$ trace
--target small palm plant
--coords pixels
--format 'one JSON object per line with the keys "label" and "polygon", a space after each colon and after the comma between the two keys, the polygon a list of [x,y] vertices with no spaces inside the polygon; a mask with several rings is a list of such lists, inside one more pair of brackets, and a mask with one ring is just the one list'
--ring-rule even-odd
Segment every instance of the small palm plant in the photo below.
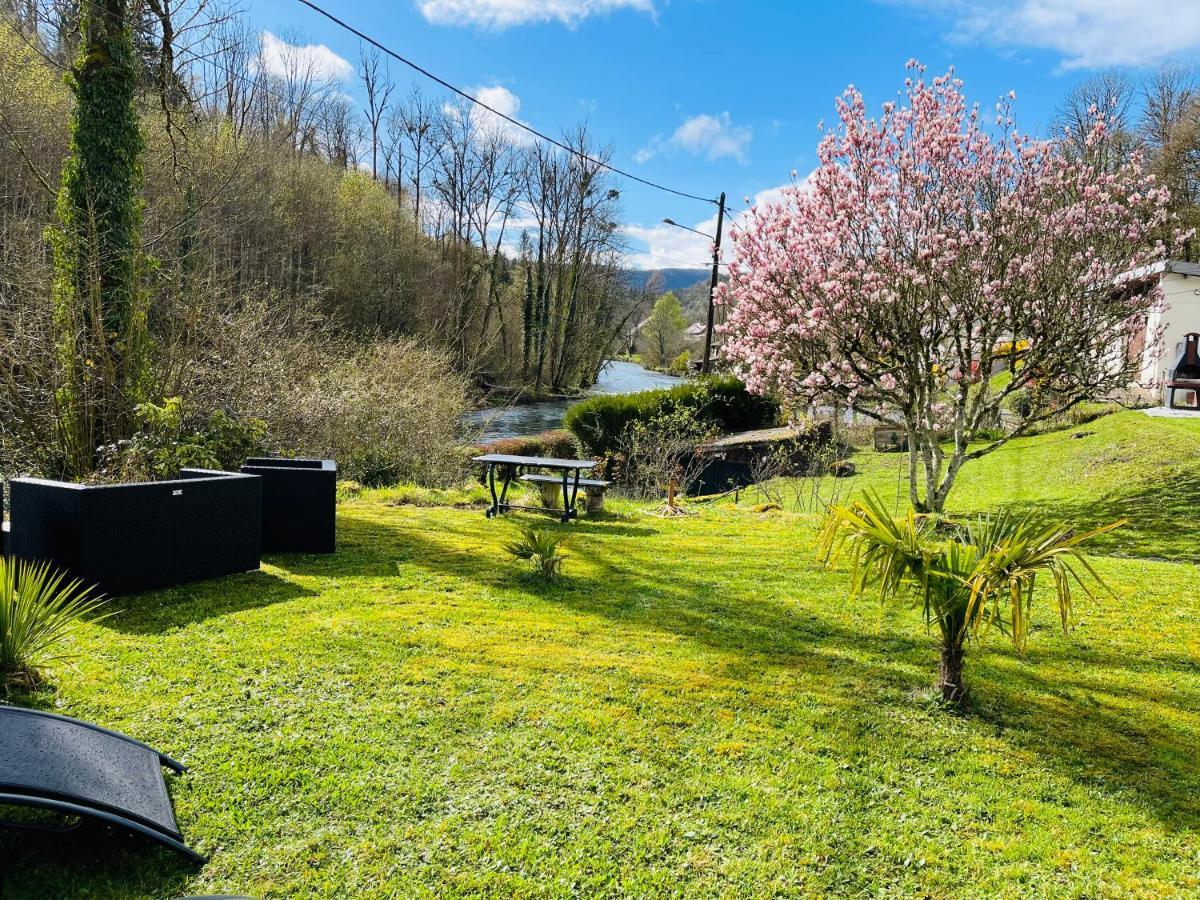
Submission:
{"label": "small palm plant", "polygon": [[36,684],[39,679],[36,666],[55,659],[50,650],[75,626],[79,619],[96,611],[105,602],[77,580],[68,581],[65,574],[51,569],[47,563],[32,563],[0,556],[0,684]]}
{"label": "small palm plant", "polygon": [[1037,576],[1049,576],[1064,633],[1070,621],[1073,583],[1092,596],[1087,577],[1101,587],[1105,587],[1080,547],[1087,542],[1124,524],[1124,520],[1080,533],[1061,523],[1046,521],[1034,512],[1018,515],[1006,511],[978,518],[963,526],[909,512],[905,517],[892,517],[876,494],[868,494],[863,500],[831,508],[819,542],[819,555],[829,565],[847,550],[851,561],[852,595],[858,597],[868,588],[878,586],[882,601],[892,601],[910,592],[921,605],[927,624],[936,624],[941,638],[941,668],[938,686],[944,700],[959,706],[966,701],[963,667],[966,640],[980,637],[992,624],[1009,636],[1020,653],[1025,648]]}
{"label": "small palm plant", "polygon": [[567,556],[562,552],[569,545],[569,536],[550,529],[527,526],[521,530],[519,539],[506,545],[505,549],[517,559],[532,562],[536,571],[548,582],[553,582],[561,575],[563,562]]}

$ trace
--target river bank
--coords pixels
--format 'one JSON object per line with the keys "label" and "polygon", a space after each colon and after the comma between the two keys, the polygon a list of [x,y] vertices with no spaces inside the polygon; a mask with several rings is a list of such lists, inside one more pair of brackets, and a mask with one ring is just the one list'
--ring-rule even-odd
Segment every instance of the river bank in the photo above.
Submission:
{"label": "river bank", "polygon": [[566,411],[572,406],[590,396],[632,393],[673,386],[682,383],[685,379],[650,370],[636,363],[620,360],[610,360],[601,371],[595,385],[577,395],[533,402],[496,405],[469,412],[463,418],[463,423],[468,429],[480,431],[477,440],[483,442],[536,433],[561,427]]}

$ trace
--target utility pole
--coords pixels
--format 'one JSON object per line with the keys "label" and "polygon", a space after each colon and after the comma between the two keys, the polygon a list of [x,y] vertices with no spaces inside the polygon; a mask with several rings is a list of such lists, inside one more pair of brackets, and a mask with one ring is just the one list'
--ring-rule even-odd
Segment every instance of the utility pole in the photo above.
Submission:
{"label": "utility pole", "polygon": [[726,196],[723,191],[719,196],[717,227],[713,245],[713,261],[708,304],[704,349],[704,355],[701,367],[701,374],[709,374],[711,367],[711,359],[714,324],[715,300],[715,291],[719,282],[720,251]]}
{"label": "utility pole", "polygon": [[721,192],[718,202],[718,214],[716,235],[712,235],[681,224],[669,218],[664,218],[662,223],[708,238],[712,241],[712,271],[710,285],[704,348],[704,355],[701,365],[701,374],[709,374],[711,370],[711,359],[715,312],[715,291],[719,282],[720,251],[725,211],[726,193]]}

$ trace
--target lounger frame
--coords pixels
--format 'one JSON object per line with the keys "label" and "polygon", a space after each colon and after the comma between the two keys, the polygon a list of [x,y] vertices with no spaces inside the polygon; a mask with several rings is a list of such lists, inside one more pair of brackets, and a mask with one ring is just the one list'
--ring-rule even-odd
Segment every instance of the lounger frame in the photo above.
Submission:
{"label": "lounger frame", "polygon": [[[156,841],[195,863],[204,862],[204,857],[187,846],[175,820],[160,769],[158,769],[159,787],[167,805],[165,820],[155,820],[114,803],[107,803],[78,791],[38,787],[30,777],[24,780],[0,769],[0,805],[22,806],[97,821],[131,831]],[[12,716],[33,717],[57,724],[64,735],[75,729],[96,732],[114,740],[117,747],[126,744],[140,752],[152,754],[162,766],[180,775],[187,771],[185,765],[129,736],[80,720],[47,712],[16,707],[0,707],[0,727],[10,727]],[[58,831],[67,829],[4,820],[0,820],[0,826],[11,828]],[[11,719],[8,726],[2,724],[6,718]]]}

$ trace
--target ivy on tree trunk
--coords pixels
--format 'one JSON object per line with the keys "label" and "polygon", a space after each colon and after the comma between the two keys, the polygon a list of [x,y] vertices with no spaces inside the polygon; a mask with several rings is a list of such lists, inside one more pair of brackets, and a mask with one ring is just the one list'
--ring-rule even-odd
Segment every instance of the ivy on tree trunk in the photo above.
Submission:
{"label": "ivy on tree trunk", "polygon": [[143,145],[136,109],[138,66],[130,30],[127,0],[96,0],[81,7],[81,42],[78,60],[66,79],[76,98],[71,121],[71,140],[57,201],[58,227],[50,231],[56,270],[54,297],[62,378],[57,392],[63,444],[63,475],[79,477],[94,470],[98,448],[132,432],[134,406],[143,399],[149,362],[145,306],[140,284],[141,164]]}

